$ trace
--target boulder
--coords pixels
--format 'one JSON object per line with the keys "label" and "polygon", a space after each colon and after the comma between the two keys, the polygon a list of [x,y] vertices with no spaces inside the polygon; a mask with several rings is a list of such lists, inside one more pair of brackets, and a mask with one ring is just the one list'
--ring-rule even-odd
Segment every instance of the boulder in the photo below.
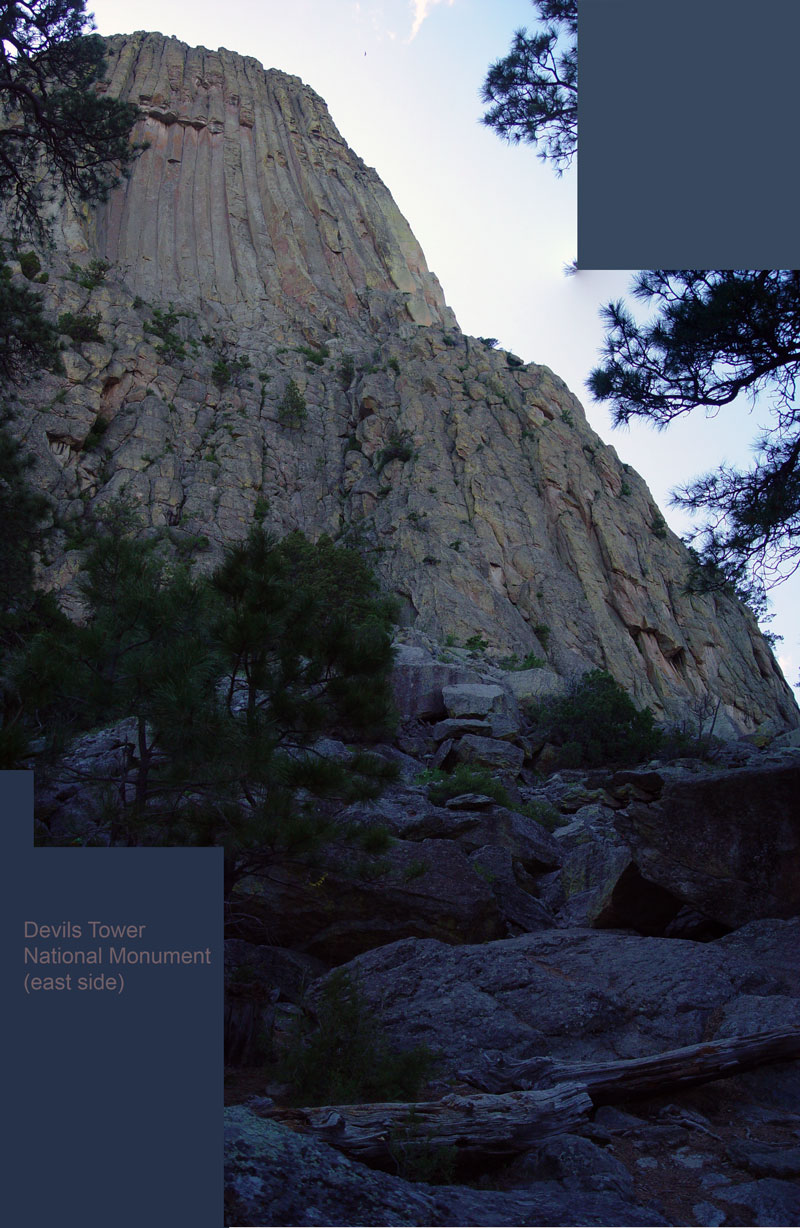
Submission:
{"label": "boulder", "polygon": [[536,886],[534,880],[520,867],[515,865],[509,850],[490,845],[478,849],[470,855],[470,861],[476,871],[491,887],[508,933],[517,934],[554,926],[555,918],[550,909],[536,898]]}
{"label": "boulder", "polygon": [[349,965],[396,1043],[405,1048],[424,1041],[441,1054],[446,1072],[453,1074],[486,1056],[493,1061],[548,1056],[568,1061],[638,1057],[714,1038],[725,1009],[746,993],[781,998],[800,996],[800,921],[762,920],[710,943],[649,937],[606,930],[544,930],[481,945],[448,946],[438,941],[402,941],[359,956]]}
{"label": "boulder", "polygon": [[[460,684],[444,686],[442,694],[449,717],[459,719],[484,719],[497,723],[498,729],[507,727],[507,732],[518,731],[520,726],[519,710],[514,695],[500,685],[485,683],[464,683]],[[494,736],[505,736],[505,733],[498,733]]]}
{"label": "boulder", "polygon": [[440,662],[423,648],[400,644],[396,649],[396,656],[392,673],[392,683],[395,704],[402,719],[446,717],[447,711],[443,696],[443,688],[470,684],[479,678],[476,672],[458,664]]}
{"label": "boulder", "polygon": [[524,761],[524,751],[511,743],[494,738],[489,738],[474,734],[465,734],[452,747],[451,754],[456,761],[468,763],[509,774],[513,777],[518,776]]}
{"label": "boulder", "polygon": [[800,912],[800,757],[788,762],[721,772],[668,775],[659,799],[650,803],[635,802],[617,813],[615,823],[619,835],[630,847],[641,874],[705,916],[731,928],[754,919],[768,917],[789,918]]}

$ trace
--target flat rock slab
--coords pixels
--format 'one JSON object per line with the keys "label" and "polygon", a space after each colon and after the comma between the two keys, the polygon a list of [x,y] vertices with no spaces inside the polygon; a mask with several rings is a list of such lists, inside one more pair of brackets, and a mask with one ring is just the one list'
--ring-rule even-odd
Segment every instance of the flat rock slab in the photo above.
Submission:
{"label": "flat rock slab", "polygon": [[800,998],[800,920],[758,922],[714,942],[704,943],[599,930],[546,930],[480,945],[448,946],[436,941],[403,941],[361,955],[349,965],[395,1042],[405,1048],[424,1042],[441,1055],[447,1075],[481,1062],[484,1052],[490,1061],[546,1056],[569,1061],[638,1057],[712,1038],[725,1019],[725,1010],[749,995],[758,995],[765,1031],[771,1026],[768,1005],[773,996],[781,1009]]}

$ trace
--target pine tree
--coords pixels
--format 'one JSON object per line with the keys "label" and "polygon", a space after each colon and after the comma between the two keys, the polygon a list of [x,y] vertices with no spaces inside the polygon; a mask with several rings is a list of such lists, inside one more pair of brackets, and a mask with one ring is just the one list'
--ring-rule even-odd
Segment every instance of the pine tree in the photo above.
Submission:
{"label": "pine tree", "polygon": [[559,175],[571,165],[577,146],[577,0],[532,0],[541,24],[539,30],[530,36],[525,29],[516,30],[509,54],[489,68],[481,93],[482,101],[490,107],[481,121],[506,139],[540,146],[539,155],[542,160],[551,162]]}

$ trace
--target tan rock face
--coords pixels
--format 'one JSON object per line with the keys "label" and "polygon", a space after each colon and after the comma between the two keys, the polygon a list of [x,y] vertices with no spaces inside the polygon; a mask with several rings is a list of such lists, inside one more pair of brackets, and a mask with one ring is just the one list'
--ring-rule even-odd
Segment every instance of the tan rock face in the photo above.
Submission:
{"label": "tan rock face", "polygon": [[[688,718],[709,696],[722,702],[718,728],[751,729],[768,717],[787,727],[800,723],[795,701],[750,613],[725,594],[702,595],[690,592],[691,556],[667,529],[645,485],[589,428],[579,402],[547,367],[521,366],[461,333],[411,231],[378,177],[347,148],[318,97],[300,81],[228,52],[193,49],[158,34],[111,38],[108,90],[138,102],[143,112],[135,136],[151,141],[126,184],[89,215],[60,214],[55,251],[40,253],[50,277],[45,289],[52,311],[99,315],[100,343],[65,342],[66,378],[45,377],[26,392],[21,423],[27,446],[39,456],[38,480],[57,498],[62,517],[78,519],[88,505],[123,493],[177,540],[203,536],[210,544],[201,566],[211,566],[225,543],[243,537],[255,516],[278,534],[296,528],[358,543],[403,603],[405,621],[441,639],[483,638],[490,654],[528,656],[563,677],[601,666],[658,715]],[[66,584],[75,564],[68,532],[50,571],[52,583]],[[108,270],[86,279],[97,259],[109,262]]]}

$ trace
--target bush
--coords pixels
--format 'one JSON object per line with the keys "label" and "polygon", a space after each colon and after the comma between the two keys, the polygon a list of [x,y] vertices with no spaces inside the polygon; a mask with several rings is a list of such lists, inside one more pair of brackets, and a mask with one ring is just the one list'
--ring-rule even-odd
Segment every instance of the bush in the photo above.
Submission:
{"label": "bush", "polygon": [[171,303],[167,311],[154,307],[152,319],[144,323],[144,331],[157,337],[159,341],[155,346],[156,352],[167,361],[184,359],[187,355],[185,344],[178,331],[180,320],[186,313],[176,311]]}
{"label": "bush", "polygon": [[419,780],[428,785],[428,798],[436,805],[441,805],[451,798],[466,793],[477,793],[493,798],[499,805],[510,806],[510,800],[507,790],[487,769],[460,762],[450,774],[437,769],[424,772]]}
{"label": "bush", "polygon": [[342,387],[346,392],[348,390],[355,376],[356,370],[355,361],[352,355],[347,354],[343,357],[339,367],[339,376]]}
{"label": "bush", "polygon": [[392,428],[387,445],[378,452],[376,468],[378,475],[393,460],[398,459],[405,463],[413,458],[414,452],[409,434],[405,431],[399,433],[396,428]]}
{"label": "bush", "polygon": [[305,399],[294,379],[290,379],[278,407],[278,421],[280,425],[291,429],[298,428],[307,419],[307,407]]}
{"label": "bush", "polygon": [[59,332],[70,337],[74,341],[81,343],[98,341],[102,341],[102,337],[99,331],[99,326],[101,319],[100,313],[76,315],[70,311],[60,314],[58,321]]}
{"label": "bush", "polygon": [[312,1027],[307,1020],[300,1023],[285,1043],[279,1061],[279,1076],[292,1084],[292,1102],[300,1105],[329,1104],[414,1099],[429,1076],[436,1058],[425,1045],[403,1053],[394,1051],[356,983],[346,970],[337,970],[325,981],[317,1005],[317,1025]]}
{"label": "bush", "polygon": [[569,696],[553,698],[528,707],[536,735],[561,748],[558,767],[594,767],[613,763],[639,762],[652,756],[658,748],[662,736],[655,726],[651,709],[637,710],[630,698],[607,671],[597,669],[583,676]]}
{"label": "bush", "polygon": [[39,258],[33,250],[20,254],[18,258],[22,274],[30,281],[34,281],[41,272],[41,263]]}
{"label": "bush", "polygon": [[103,283],[111,266],[109,262],[99,259],[92,259],[87,266],[83,267],[74,262],[70,264],[70,279],[75,281],[85,289],[93,290]]}

